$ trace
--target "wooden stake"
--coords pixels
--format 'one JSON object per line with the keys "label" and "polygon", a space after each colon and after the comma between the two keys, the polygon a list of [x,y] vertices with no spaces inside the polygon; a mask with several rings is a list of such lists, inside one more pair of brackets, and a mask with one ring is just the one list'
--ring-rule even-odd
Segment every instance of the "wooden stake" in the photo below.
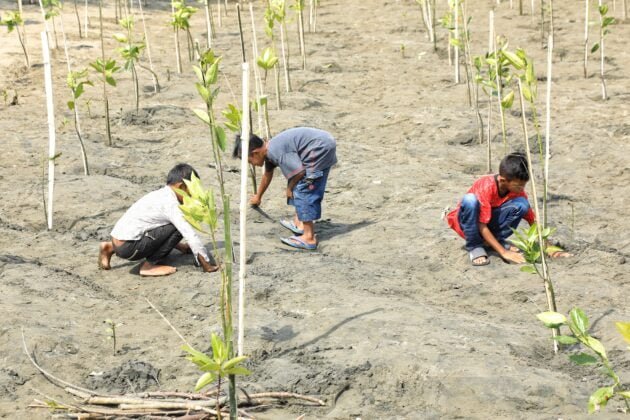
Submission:
{"label": "wooden stake", "polygon": [[[179,32],[177,27],[174,27],[174,38],[175,46],[176,58],[177,70],[178,74],[182,74],[182,68],[180,52],[179,43]],[[171,0],[171,6],[173,18],[174,18],[175,11],[174,4],[174,0]]]}
{"label": "wooden stake", "polygon": [[106,124],[107,145],[111,147],[113,144],[111,133],[110,121],[109,106],[107,92],[107,84],[105,76],[106,75],[105,64],[106,63],[105,58],[104,44],[103,27],[102,0],[99,0],[99,30],[100,34],[101,54],[102,63],[103,67],[102,71],[103,85],[103,96],[105,108]]}
{"label": "wooden stake", "polygon": [[585,0],[585,9],[584,32],[584,70],[583,68],[584,74],[584,78],[588,77],[587,67],[589,50],[588,46],[589,32],[589,0]]}
{"label": "wooden stake", "polygon": [[[286,24],[283,19],[280,25],[280,29],[281,41],[280,39],[282,55],[284,71],[285,86],[286,92],[291,92],[291,86],[289,72],[289,53],[288,40],[286,40],[285,29]],[[284,48],[286,43],[286,49]]]}
{"label": "wooden stake", "polygon": [[303,0],[299,0],[301,1],[300,6],[298,12],[298,20],[299,34],[300,50],[302,58],[302,70],[306,70],[306,64],[305,41],[304,27],[303,12]]}
{"label": "wooden stake", "polygon": [[[523,132],[525,139],[525,147],[529,170],[532,193],[532,200],[534,204],[534,208],[536,220],[538,237],[541,251],[540,255],[543,279],[548,306],[549,311],[557,312],[554,290],[549,274],[544,249],[544,243],[542,233],[543,228],[541,224],[535,178],[534,176],[530,148],[525,112],[524,101],[522,90],[522,84],[520,78],[517,78],[519,92]],[[556,328],[552,330],[554,354],[558,352],[558,343],[554,338],[559,335],[559,330]]]}
{"label": "wooden stake", "polygon": [[47,36],[47,41],[48,39],[47,45],[49,45],[49,41],[50,39],[49,35],[50,31],[48,24],[48,20],[46,19],[46,15],[42,2],[42,0],[39,0],[39,4],[41,12],[45,27],[45,31]]}
{"label": "wooden stake", "polygon": [[253,64],[254,71],[256,98],[258,106],[258,110],[257,114],[258,118],[258,131],[262,137],[263,135],[263,112],[262,108],[261,99],[263,95],[262,82],[259,69],[256,63],[258,56],[258,52],[257,39],[254,16],[253,7],[252,3],[250,1],[249,7],[252,29],[252,45],[254,60],[253,59],[254,65]]}
{"label": "wooden stake", "polygon": [[212,46],[212,40],[213,30],[211,22],[210,13],[209,0],[205,0],[205,17],[207,33],[207,49],[210,49]]}
{"label": "wooden stake", "polygon": [[[600,74],[602,94],[602,99],[607,100],[608,98],[605,77],[604,64],[604,57],[605,59],[604,50],[604,34],[603,21],[603,17],[601,13],[599,13],[600,23],[600,28],[599,33],[600,43],[599,47],[600,53]],[[599,9],[602,5],[602,0],[598,0]]]}
{"label": "wooden stake", "polygon": [[222,23],[221,8],[221,0],[217,0],[217,7],[218,25],[220,27],[222,27]]}
{"label": "wooden stake", "polygon": [[151,71],[152,75],[153,84],[155,93],[159,92],[159,87],[157,78],[155,75],[152,59],[147,29],[144,15],[142,5],[142,0],[138,0],[138,5],[143,27],[145,44],[148,58],[149,62],[149,67]]}
{"label": "wooden stake", "polygon": [[[80,18],[77,5],[77,0],[73,0],[74,8],[75,13],[77,21],[79,34],[79,38],[83,38],[83,37]],[[20,1],[22,0],[18,0]]]}
{"label": "wooden stake", "polygon": [[[246,238],[246,221],[248,204],[247,185],[250,127],[248,118],[242,118],[241,145],[242,154],[241,165],[240,216],[240,244],[239,267],[239,291],[238,314],[238,356],[243,356],[244,338],[245,285],[246,279]],[[243,63],[242,68],[243,73],[242,92],[243,97],[242,102],[243,116],[249,115],[249,63]]]}
{"label": "wooden stake", "polygon": [[[456,42],[459,43],[459,9],[458,5],[459,1],[458,0],[454,0],[454,34]],[[458,84],[460,83],[460,77],[459,54],[459,46],[455,44],[454,49],[454,56],[455,78],[455,83]]]}
{"label": "wooden stake", "polygon": [[546,100],[546,116],[545,139],[544,177],[543,216],[543,227],[547,227],[548,215],[547,208],[548,196],[549,174],[550,144],[551,116],[551,94],[552,74],[553,42],[553,37],[550,33],[548,40],[547,69]]}
{"label": "wooden stake", "polygon": [[47,222],[48,230],[52,230],[53,224],[53,209],[54,187],[55,163],[56,154],[55,149],[56,140],[53,97],[53,93],[52,76],[49,47],[46,32],[41,32],[43,55],[46,100],[48,117],[49,138],[48,169],[48,191]]}

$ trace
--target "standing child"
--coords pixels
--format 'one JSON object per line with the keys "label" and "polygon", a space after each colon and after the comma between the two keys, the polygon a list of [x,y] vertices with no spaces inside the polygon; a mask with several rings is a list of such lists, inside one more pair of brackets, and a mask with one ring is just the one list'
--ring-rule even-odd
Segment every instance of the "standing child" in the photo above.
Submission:
{"label": "standing child", "polygon": [[[177,190],[188,191],[183,180],[190,180],[193,173],[198,177],[197,173],[189,164],[178,164],[168,173],[166,186],[146,195],[132,205],[116,224],[111,234],[111,241],[100,243],[99,268],[110,270],[110,260],[114,253],[121,258],[133,261],[146,259],[140,267],[140,276],[163,276],[176,272],[176,267],[158,264],[175,248],[185,253],[192,253],[205,272],[212,272],[218,269],[215,262],[192,227],[185,219],[179,206],[184,200]],[[180,242],[184,237],[188,244]]]}
{"label": "standing child", "polygon": [[[321,206],[330,169],[337,161],[335,140],[330,133],[319,129],[306,127],[298,127],[283,131],[267,142],[254,135],[250,136],[248,162],[256,166],[265,166],[266,170],[256,193],[249,201],[252,206],[260,205],[262,197],[272,180],[275,167],[279,167],[288,181],[286,193],[287,203],[294,206],[296,212],[293,220],[280,220],[281,225],[294,232],[294,235],[280,240],[290,247],[307,250],[316,250],[318,242],[314,230],[314,221],[321,219]],[[237,140],[233,155],[237,158],[241,158],[241,143]]]}
{"label": "standing child", "polygon": [[456,209],[450,212],[447,217],[447,221],[450,227],[466,240],[466,248],[473,266],[480,266],[489,264],[489,259],[483,244],[486,244],[496,251],[504,260],[518,264],[525,262],[523,255],[514,247],[507,242],[507,238],[512,234],[512,230],[517,228],[521,219],[525,219],[531,226],[535,220],[535,215],[528,202],[527,195],[524,190],[529,178],[528,164],[524,155],[519,153],[513,153],[508,155],[501,161],[498,174],[483,176],[475,182],[461,201]]}

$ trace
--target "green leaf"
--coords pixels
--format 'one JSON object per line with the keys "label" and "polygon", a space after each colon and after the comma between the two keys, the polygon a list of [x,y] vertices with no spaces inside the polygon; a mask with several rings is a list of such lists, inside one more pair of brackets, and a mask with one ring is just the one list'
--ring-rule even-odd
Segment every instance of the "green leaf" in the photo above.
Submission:
{"label": "green leaf", "polygon": [[588,354],[584,353],[580,353],[578,354],[574,354],[569,356],[570,360],[578,365],[590,365],[595,364],[599,361],[596,358]]}
{"label": "green leaf", "polygon": [[630,399],[630,391],[619,391],[615,394],[617,394],[627,399]]}
{"label": "green leaf", "polygon": [[197,117],[205,123],[210,126],[211,125],[210,120],[210,118],[207,111],[206,110],[198,109],[193,109],[193,111]]}
{"label": "green leaf", "polygon": [[582,335],[586,335],[589,326],[589,322],[588,318],[582,310],[578,308],[575,308],[570,311],[570,317],[572,324],[577,330]]}
{"label": "green leaf", "polygon": [[127,43],[128,41],[127,35],[126,37],[125,35],[118,33],[117,33],[113,35],[113,38],[117,41],[121,43]]}
{"label": "green leaf", "polygon": [[525,75],[525,79],[526,83],[530,85],[534,84],[536,80],[533,61],[529,60],[531,61],[527,61],[527,63]]}
{"label": "green leaf", "polygon": [[203,74],[201,70],[198,66],[192,66],[193,70],[195,73],[197,77],[200,82],[203,82]]}
{"label": "green leaf", "polygon": [[602,28],[605,28],[615,23],[615,18],[613,17],[607,17],[603,19],[602,24]]}
{"label": "green leaf", "polygon": [[535,268],[533,266],[529,265],[525,265],[520,268],[520,271],[526,273],[533,274],[537,274],[537,272]]}
{"label": "green leaf", "polygon": [[239,366],[234,367],[229,369],[225,369],[224,372],[228,375],[250,375],[252,371],[250,371],[244,367],[240,366]]}
{"label": "green leaf", "polygon": [[187,344],[186,344],[181,347],[183,351],[187,352],[188,356],[186,358],[198,366],[201,367],[209,363],[213,363],[211,358],[205,354],[196,350]]}
{"label": "green leaf", "polygon": [[592,53],[596,52],[599,48],[600,47],[599,43],[595,43],[591,49],[591,53]]}
{"label": "green leaf", "polygon": [[80,83],[76,88],[74,91],[74,98],[77,99],[79,98],[84,91],[83,83]]}
{"label": "green leaf", "polygon": [[222,127],[218,126],[215,127],[215,132],[218,144],[221,150],[225,152],[227,145],[227,138],[225,132]]}
{"label": "green leaf", "polygon": [[526,85],[522,85],[521,87],[523,96],[528,102],[532,102],[532,93],[528,86]]}
{"label": "green leaf", "polygon": [[213,357],[215,361],[222,363],[227,357],[227,349],[225,344],[217,334],[212,333],[211,338],[211,345],[213,353]]}
{"label": "green leaf", "polygon": [[525,61],[520,57],[516,54],[506,50],[502,52],[503,56],[517,69],[519,70],[523,69],[525,65]]}
{"label": "green leaf", "polygon": [[549,255],[551,255],[557,252],[562,252],[563,250],[563,249],[557,246],[548,246],[545,250],[545,252]]}
{"label": "green leaf", "polygon": [[501,104],[504,109],[508,109],[511,108],[514,100],[514,91],[511,91],[502,99]]}
{"label": "green leaf", "polygon": [[106,77],[106,82],[110,85],[115,87],[116,85],[116,81],[113,77],[109,76]]}
{"label": "green leaf", "polygon": [[599,6],[598,10],[599,10],[600,15],[604,16],[605,15],[608,13],[608,5],[604,4],[600,6]]}
{"label": "green leaf", "polygon": [[247,359],[247,356],[237,356],[225,362],[222,367],[225,370],[230,369]]}
{"label": "green leaf", "polygon": [[450,45],[455,46],[453,47],[461,48],[461,42],[460,40],[455,38],[451,38],[449,41]]}
{"label": "green leaf", "polygon": [[68,100],[67,105],[70,110],[74,110],[75,105],[74,101],[69,101]]}
{"label": "green leaf", "polygon": [[614,394],[614,387],[604,387],[600,388],[591,395],[589,399],[588,405],[588,409],[589,415],[596,411],[606,406],[608,401]]}
{"label": "green leaf", "polygon": [[615,323],[616,327],[624,339],[625,340],[629,343],[630,343],[630,322],[617,322]]}
{"label": "green leaf", "polygon": [[537,318],[542,321],[545,326],[549,328],[556,328],[566,323],[567,321],[566,317],[560,313],[551,311],[546,312],[538,313]]}
{"label": "green leaf", "polygon": [[599,340],[596,339],[590,336],[588,336],[585,343],[584,344],[591,348],[591,349],[603,358],[607,358],[606,353],[606,351],[604,347]]}
{"label": "green leaf", "polygon": [[204,102],[208,103],[210,100],[210,93],[206,87],[199,83],[195,83],[196,89],[197,87],[198,92],[204,101]]}
{"label": "green leaf", "polygon": [[553,338],[561,344],[570,345],[571,345],[575,344],[579,342],[576,338],[571,336],[560,335]]}
{"label": "green leaf", "polygon": [[216,375],[212,372],[206,372],[198,379],[196,384],[195,386],[195,390],[196,392],[202,389],[206,386],[212,383],[216,380]]}

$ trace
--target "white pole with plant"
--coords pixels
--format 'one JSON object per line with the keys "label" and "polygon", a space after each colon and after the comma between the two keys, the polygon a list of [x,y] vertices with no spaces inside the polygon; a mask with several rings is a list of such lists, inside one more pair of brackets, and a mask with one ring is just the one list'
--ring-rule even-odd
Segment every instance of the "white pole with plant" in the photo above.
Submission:
{"label": "white pole with plant", "polygon": [[247,188],[248,160],[250,128],[249,114],[249,63],[243,63],[242,102],[243,111],[241,139],[241,151],[242,155],[241,162],[240,208],[240,231],[239,274],[239,292],[238,315],[238,356],[243,356],[244,336],[244,294],[246,278],[246,222],[248,203]]}
{"label": "white pole with plant", "polygon": [[54,112],[53,93],[52,76],[49,47],[46,32],[41,32],[45,85],[46,99],[48,118],[49,140],[48,167],[48,192],[47,221],[48,229],[51,230],[53,226],[53,209],[54,187],[55,164],[56,154],[55,148],[56,140]]}

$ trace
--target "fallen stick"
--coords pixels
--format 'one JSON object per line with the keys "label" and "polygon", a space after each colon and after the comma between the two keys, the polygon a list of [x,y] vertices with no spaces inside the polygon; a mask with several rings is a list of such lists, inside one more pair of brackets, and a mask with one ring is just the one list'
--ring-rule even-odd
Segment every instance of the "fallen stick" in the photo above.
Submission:
{"label": "fallen stick", "polygon": [[246,394],[248,400],[261,399],[267,398],[276,399],[297,399],[312,402],[321,406],[326,406],[325,402],[316,398],[294,393],[284,392],[265,392],[267,393]]}
{"label": "fallen stick", "polygon": [[189,346],[191,345],[187,342],[187,341],[179,332],[169,321],[145,296],[145,299],[150,306],[158,313],[167,324],[179,337],[183,342],[185,344]]}

